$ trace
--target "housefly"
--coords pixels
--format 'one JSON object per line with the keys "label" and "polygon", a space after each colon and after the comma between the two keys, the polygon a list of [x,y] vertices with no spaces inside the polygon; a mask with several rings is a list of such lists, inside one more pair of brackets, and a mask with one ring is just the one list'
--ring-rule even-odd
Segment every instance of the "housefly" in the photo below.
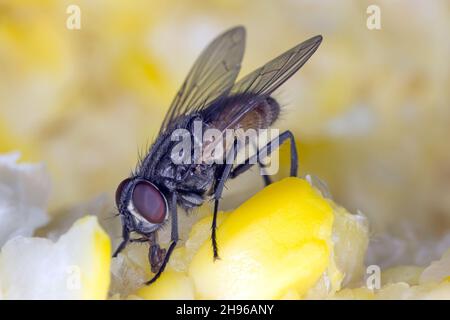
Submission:
{"label": "housefly", "polygon": [[[216,237],[216,225],[219,203],[226,180],[235,178],[255,164],[250,157],[238,165],[234,162],[214,163],[203,161],[192,163],[175,163],[171,155],[177,142],[170,138],[175,131],[181,129],[193,131],[194,123],[200,123],[203,129],[213,128],[223,132],[228,129],[247,128],[261,129],[270,127],[279,116],[280,104],[270,95],[304,65],[317,49],[323,38],[319,35],[299,44],[236,82],[245,46],[245,29],[238,25],[215,38],[204,50],[196,61],[173,101],[164,119],[157,138],[134,172],[119,184],[116,193],[116,204],[122,220],[122,232],[123,240],[115,252],[114,257],[130,242],[149,242],[149,260],[154,277],[146,284],[152,284],[162,273],[179,239],[177,217],[178,207],[188,211],[203,204],[207,200],[214,200],[214,206],[211,239],[214,259],[219,258]],[[297,176],[297,152],[293,134],[288,130],[279,135],[278,144],[290,139],[291,161],[290,176]],[[171,225],[171,241],[167,251],[158,245],[157,232],[166,222]],[[238,144],[233,144],[233,148],[225,149],[227,157],[232,149],[235,157]],[[271,151],[270,143],[262,147],[269,155]],[[265,184],[270,184],[270,179],[264,175]],[[137,234],[138,238],[132,239],[130,234]],[[187,153],[194,153],[194,146]]]}

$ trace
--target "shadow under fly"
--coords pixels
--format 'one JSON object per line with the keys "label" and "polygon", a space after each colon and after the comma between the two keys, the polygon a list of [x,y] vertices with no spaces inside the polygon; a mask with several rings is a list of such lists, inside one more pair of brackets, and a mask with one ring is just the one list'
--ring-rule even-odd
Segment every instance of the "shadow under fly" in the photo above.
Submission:
{"label": "shadow under fly", "polygon": [[[322,36],[316,36],[297,45],[236,82],[245,46],[245,29],[238,25],[215,38],[204,50],[194,64],[173,101],[164,119],[157,138],[134,172],[119,184],[116,193],[116,204],[121,217],[123,240],[115,252],[114,257],[130,242],[149,242],[149,260],[154,277],[146,283],[152,284],[163,272],[178,241],[178,207],[188,211],[203,204],[206,200],[213,199],[214,205],[211,240],[214,260],[219,257],[216,233],[216,225],[219,203],[226,181],[237,177],[255,164],[264,165],[256,158],[261,152],[268,156],[274,149],[274,144],[270,142],[241,163],[237,164],[228,159],[234,160],[239,147],[237,140],[225,147],[224,155],[228,160],[221,163],[208,161],[203,157],[202,161],[175,163],[172,158],[173,149],[179,143],[172,138],[173,132],[178,129],[184,129],[192,133],[195,123],[200,123],[203,130],[214,128],[225,135],[226,129],[262,129],[270,127],[279,116],[280,104],[270,95],[304,65],[320,45]],[[297,152],[293,134],[287,130],[278,136],[276,146],[290,139],[291,162],[290,175],[297,176]],[[158,243],[157,232],[166,222],[171,224],[171,241],[167,250],[160,247]],[[265,184],[271,183],[269,176],[263,175]],[[187,152],[194,154],[195,143]],[[131,234],[138,234],[137,238],[131,238]],[[201,145],[209,143],[202,141]]]}

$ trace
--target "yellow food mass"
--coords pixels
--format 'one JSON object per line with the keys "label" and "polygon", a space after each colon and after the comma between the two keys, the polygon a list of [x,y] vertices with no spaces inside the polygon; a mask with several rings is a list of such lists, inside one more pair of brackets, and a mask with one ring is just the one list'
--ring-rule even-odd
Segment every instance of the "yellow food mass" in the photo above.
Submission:
{"label": "yellow food mass", "polygon": [[91,225],[93,229],[89,239],[92,245],[86,248],[90,254],[85,253],[90,259],[83,261],[81,266],[83,271],[81,279],[83,288],[83,299],[106,299],[110,281],[110,274],[108,271],[110,270],[111,256],[112,255],[110,238],[102,228],[98,224],[97,219],[91,216],[86,216],[75,223],[74,226]]}
{"label": "yellow food mass", "polygon": [[293,178],[289,178],[280,183],[273,184],[261,191],[229,215],[219,228],[217,234],[219,245],[220,260],[213,261],[210,241],[205,242],[194,257],[189,269],[189,273],[193,279],[199,299],[222,299],[241,298],[268,299],[280,297],[293,287],[302,294],[316,282],[328,266],[331,248],[330,239],[333,221],[333,211],[329,204],[305,181]]}
{"label": "yellow food mass", "polygon": [[[367,229],[355,216],[336,206],[306,181],[298,178],[287,178],[279,182],[274,183],[262,190],[232,212],[219,214],[219,226],[217,232],[220,259],[213,261],[210,233],[212,214],[200,220],[192,227],[190,235],[184,245],[175,250],[165,274],[153,285],[139,289],[135,295],[145,299],[175,299],[183,297],[187,299],[277,299],[324,298],[339,290],[345,275],[349,280],[354,275],[361,275],[362,261],[367,244]],[[339,235],[338,240],[332,241],[335,234]],[[348,256],[349,251],[353,252],[353,256]]]}
{"label": "yellow food mass", "polygon": [[152,300],[161,300],[194,299],[194,290],[193,285],[191,279],[187,277],[184,273],[171,270],[168,270],[161,275],[160,279],[153,284],[149,286],[144,286],[137,291],[135,295],[140,298]]}

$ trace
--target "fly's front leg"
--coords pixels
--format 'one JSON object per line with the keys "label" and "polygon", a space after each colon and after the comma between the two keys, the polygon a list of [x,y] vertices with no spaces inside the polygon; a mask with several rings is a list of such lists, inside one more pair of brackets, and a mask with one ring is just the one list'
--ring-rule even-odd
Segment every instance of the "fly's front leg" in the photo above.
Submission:
{"label": "fly's front leg", "polygon": [[158,243],[157,242],[155,233],[152,233],[151,237],[150,238],[150,243],[149,256],[148,256],[151,267],[151,271],[156,274],[158,272],[162,265],[166,254],[166,250],[165,249],[161,249]]}
{"label": "fly's front leg", "polygon": [[113,257],[117,257],[118,254],[125,248],[128,243],[130,239],[130,234],[127,227],[125,223],[123,223],[122,230],[122,236],[123,240],[122,241],[116,250],[113,255]]}
{"label": "fly's front leg", "polygon": [[291,162],[290,172],[290,176],[295,177],[297,176],[298,166],[298,155],[294,136],[290,130],[284,132],[270,142],[262,148],[254,155],[250,157],[243,163],[237,166],[231,173],[230,178],[234,178],[238,176],[246,171],[253,166],[256,161],[255,160],[259,159],[259,154],[263,152],[268,156],[272,153],[271,152],[277,148],[288,139],[290,140]]}
{"label": "fly's front leg", "polygon": [[177,198],[175,193],[173,193],[170,205],[171,229],[171,243],[166,253],[166,249],[161,249],[158,243],[157,244],[156,234],[152,233],[149,238],[150,243],[149,258],[151,266],[152,272],[155,274],[152,279],[147,282],[146,281],[146,285],[150,285],[158,279],[164,270],[177,243],[178,239],[178,230],[177,207]]}

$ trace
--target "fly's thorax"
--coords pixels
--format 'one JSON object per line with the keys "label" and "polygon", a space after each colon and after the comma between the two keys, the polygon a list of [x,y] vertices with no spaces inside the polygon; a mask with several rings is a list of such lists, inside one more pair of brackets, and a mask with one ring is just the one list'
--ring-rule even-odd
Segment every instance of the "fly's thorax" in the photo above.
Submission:
{"label": "fly's thorax", "polygon": [[159,172],[162,174],[157,178],[165,188],[171,192],[182,191],[191,191],[195,193],[202,194],[209,190],[213,184],[217,167],[216,165],[198,164],[174,164],[172,163]]}

